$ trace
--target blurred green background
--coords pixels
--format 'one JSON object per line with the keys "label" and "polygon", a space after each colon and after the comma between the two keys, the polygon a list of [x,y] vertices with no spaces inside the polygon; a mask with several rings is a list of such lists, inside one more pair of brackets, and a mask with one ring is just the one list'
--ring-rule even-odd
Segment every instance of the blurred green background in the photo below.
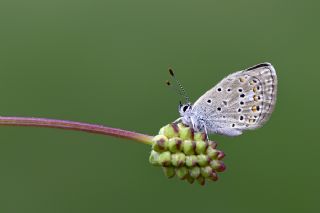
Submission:
{"label": "blurred green background", "polygon": [[319,101],[317,84],[320,77],[319,66],[319,5],[318,1],[262,1],[252,0],[236,1],[120,0],[92,1],[58,0],[54,1],[42,0],[0,0],[0,80],[1,102],[0,108],[2,116],[28,116],[64,119],[102,124],[155,135],[160,127],[176,119],[179,98],[165,86],[164,81],[168,78],[167,67],[173,67],[192,99],[196,100],[200,95],[230,73],[266,61],[272,62],[277,71],[279,82],[278,100],[275,112],[264,128],[234,138],[211,136],[226,154],[227,171],[220,175],[220,180],[202,187],[197,184],[190,185],[177,179],[166,179],[160,168],[153,167],[148,162],[150,147],[145,145],[125,140],[78,132],[50,129],[11,127],[0,127],[0,212],[18,213],[23,212],[132,212],[245,212],[319,212],[320,171],[318,167],[320,143],[316,138],[319,128]]}

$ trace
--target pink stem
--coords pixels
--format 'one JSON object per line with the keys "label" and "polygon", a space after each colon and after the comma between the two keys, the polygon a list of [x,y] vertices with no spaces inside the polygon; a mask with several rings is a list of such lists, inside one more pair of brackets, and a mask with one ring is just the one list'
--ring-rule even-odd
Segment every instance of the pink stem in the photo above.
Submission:
{"label": "pink stem", "polygon": [[108,127],[100,125],[78,122],[63,120],[50,119],[44,118],[22,117],[0,117],[0,126],[28,126],[41,127],[56,128],[72,130],[81,131],[92,133],[101,134],[110,136],[123,138],[133,140],[147,144],[152,145],[152,136],[124,130],[115,128]]}

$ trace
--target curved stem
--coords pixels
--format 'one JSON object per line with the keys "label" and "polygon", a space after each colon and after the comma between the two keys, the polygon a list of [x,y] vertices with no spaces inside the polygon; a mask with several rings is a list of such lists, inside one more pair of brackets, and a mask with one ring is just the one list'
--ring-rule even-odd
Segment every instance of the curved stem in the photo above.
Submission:
{"label": "curved stem", "polygon": [[100,125],[78,122],[63,120],[52,119],[44,118],[22,117],[0,117],[0,126],[28,126],[41,127],[56,128],[72,130],[81,131],[92,133],[101,134],[110,136],[123,138],[133,140],[147,144],[152,145],[152,136],[124,130],[115,128],[108,127]]}

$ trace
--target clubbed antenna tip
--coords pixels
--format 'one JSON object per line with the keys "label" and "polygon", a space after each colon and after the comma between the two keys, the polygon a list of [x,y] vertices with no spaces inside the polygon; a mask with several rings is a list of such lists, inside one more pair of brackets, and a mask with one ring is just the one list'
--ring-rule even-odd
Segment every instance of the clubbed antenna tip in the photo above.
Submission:
{"label": "clubbed antenna tip", "polygon": [[174,73],[172,69],[170,67],[169,70],[170,75],[174,77]]}
{"label": "clubbed antenna tip", "polygon": [[[172,68],[169,68],[168,70],[170,74],[174,80],[176,84],[175,85],[175,89],[179,95],[183,96],[186,100],[187,103],[191,102],[190,101],[189,97],[187,96],[186,92],[183,87],[182,85],[176,77]],[[169,84],[167,81],[167,85],[171,86],[169,85],[171,85],[170,81]]]}

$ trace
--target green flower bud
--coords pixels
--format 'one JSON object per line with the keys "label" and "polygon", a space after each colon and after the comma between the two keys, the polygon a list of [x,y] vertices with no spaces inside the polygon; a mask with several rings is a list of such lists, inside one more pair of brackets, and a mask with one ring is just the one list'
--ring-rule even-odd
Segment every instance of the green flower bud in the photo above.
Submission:
{"label": "green flower bud", "polygon": [[186,157],[184,153],[174,153],[176,154],[172,154],[171,157],[171,162],[173,166],[178,167],[182,166],[186,163],[185,162]]}
{"label": "green flower bud", "polygon": [[218,180],[218,176],[216,172],[214,171],[212,171],[209,176],[208,178],[214,181],[217,181]]}
{"label": "green flower bud", "polygon": [[207,140],[207,135],[204,133],[200,132],[196,132],[195,134],[194,132],[194,140],[199,141],[203,141]]}
{"label": "green flower bud", "polygon": [[221,160],[221,158],[222,160],[225,156],[224,152],[220,151],[218,151],[218,154],[217,159]]}
{"label": "green flower bud", "polygon": [[188,167],[192,167],[196,165],[197,163],[197,156],[193,155],[189,155],[191,156],[186,156],[186,164]]}
{"label": "green flower bud", "polygon": [[163,152],[159,154],[158,161],[160,165],[165,166],[169,166],[171,163],[171,153],[168,151],[164,152]]}
{"label": "green flower bud", "polygon": [[166,136],[162,135],[159,135],[155,136],[152,140],[153,142],[152,149],[158,152],[162,152],[167,150],[167,148],[168,138]]}
{"label": "green flower bud", "polygon": [[214,160],[210,161],[210,167],[214,170],[218,169],[220,166],[220,164],[218,160]]}
{"label": "green flower bud", "polygon": [[189,175],[192,177],[196,179],[197,178],[200,176],[201,172],[199,167],[196,166],[194,167],[189,170]]}
{"label": "green flower bud", "polygon": [[152,150],[149,158],[149,162],[153,165],[157,166],[161,165],[159,163],[159,153],[153,150]]}
{"label": "green flower bud", "polygon": [[217,170],[217,172],[221,172],[225,171],[226,167],[224,163],[221,161],[220,162],[220,166]]}
{"label": "green flower bud", "polygon": [[195,179],[189,175],[187,175],[185,179],[191,184],[195,181]]}
{"label": "green flower bud", "polygon": [[193,130],[189,127],[187,127],[181,123],[178,124],[179,132],[179,137],[183,140],[193,140],[194,134]]}
{"label": "green flower bud", "polygon": [[180,138],[176,137],[172,138],[170,138],[168,142],[168,148],[170,151],[170,152],[174,153],[178,152],[182,150],[182,140]]}
{"label": "green flower bud", "polygon": [[221,172],[225,170],[226,168],[223,162],[218,160],[212,160],[210,163],[211,168],[216,171]]}
{"label": "green flower bud", "polygon": [[207,141],[208,145],[209,146],[211,146],[214,150],[217,146],[217,143],[213,141]]}
{"label": "green flower bud", "polygon": [[171,178],[175,176],[175,168],[173,167],[162,167],[163,169],[163,171],[166,177]]}
{"label": "green flower bud", "polygon": [[176,175],[181,179],[185,179],[187,177],[188,173],[188,169],[185,167],[180,167],[176,169]]}
{"label": "green flower bud", "polygon": [[201,155],[197,155],[197,159],[198,165],[202,167],[208,165],[208,163],[209,161],[207,156],[203,154],[199,154]]}
{"label": "green flower bud", "polygon": [[183,152],[187,155],[192,155],[194,154],[195,142],[194,142],[190,140],[185,140],[183,143]]}
{"label": "green flower bud", "polygon": [[205,178],[201,176],[200,175],[197,179],[197,180],[199,183],[199,184],[203,186],[204,184],[205,186]]}
{"label": "green flower bud", "polygon": [[177,125],[178,124],[169,124],[165,126],[160,129],[159,134],[159,135],[163,135],[167,137],[168,138],[178,137],[179,135],[179,129]]}
{"label": "green flower bud", "polygon": [[213,169],[209,166],[205,166],[207,167],[202,167],[201,170],[201,175],[206,178],[210,177],[213,171]]}
{"label": "green flower bud", "polygon": [[209,146],[206,151],[207,156],[211,158],[212,159],[217,159],[219,153],[218,150],[215,149],[210,146]]}
{"label": "green flower bud", "polygon": [[207,143],[203,141],[196,141],[196,152],[197,154],[201,154],[205,153],[207,147]]}

